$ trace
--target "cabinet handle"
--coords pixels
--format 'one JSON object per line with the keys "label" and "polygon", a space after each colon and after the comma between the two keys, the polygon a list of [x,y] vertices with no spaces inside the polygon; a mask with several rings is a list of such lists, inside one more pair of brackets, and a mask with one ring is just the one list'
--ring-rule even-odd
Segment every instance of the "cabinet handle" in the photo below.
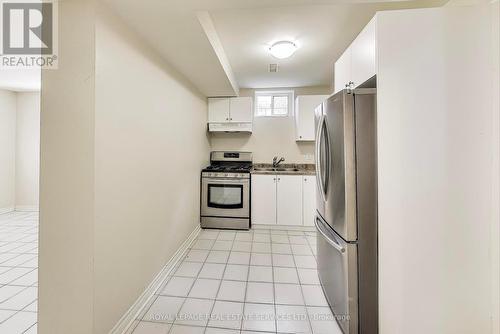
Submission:
{"label": "cabinet handle", "polygon": [[278,178],[278,181],[280,181],[280,178]]}
{"label": "cabinet handle", "polygon": [[353,81],[349,81],[345,86],[345,88],[349,90],[353,90],[355,86],[354,82]]}

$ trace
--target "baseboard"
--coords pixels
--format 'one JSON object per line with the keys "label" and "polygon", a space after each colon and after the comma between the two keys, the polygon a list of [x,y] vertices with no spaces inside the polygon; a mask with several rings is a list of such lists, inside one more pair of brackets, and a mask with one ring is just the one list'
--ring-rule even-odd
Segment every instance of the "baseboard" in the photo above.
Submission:
{"label": "baseboard", "polygon": [[16,206],[15,209],[15,211],[26,212],[37,212],[39,211],[39,207],[37,206]]}
{"label": "baseboard", "polygon": [[5,208],[0,208],[0,214],[8,213],[14,211],[14,207],[9,207]]}
{"label": "baseboard", "polygon": [[145,290],[128,310],[110,331],[109,334],[122,334],[126,332],[134,322],[143,309],[154,296],[156,291],[160,288],[163,282],[175,267],[178,262],[182,259],[189,247],[199,234],[200,230],[200,225],[196,227],[168,262],[156,276]]}

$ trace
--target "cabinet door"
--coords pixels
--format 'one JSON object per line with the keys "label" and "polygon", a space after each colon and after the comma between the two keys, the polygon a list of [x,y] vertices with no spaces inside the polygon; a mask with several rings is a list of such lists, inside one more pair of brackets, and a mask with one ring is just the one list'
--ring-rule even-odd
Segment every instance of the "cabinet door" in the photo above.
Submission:
{"label": "cabinet door", "polygon": [[303,225],[308,226],[314,226],[314,221],[316,213],[316,177],[313,175],[304,175],[303,178]]}
{"label": "cabinet door", "polygon": [[352,44],[351,48],[352,50],[352,66],[351,64],[352,72],[351,79],[353,82],[355,87],[365,82],[376,74],[376,23],[374,17],[357,37]]}
{"label": "cabinet door", "polygon": [[277,175],[277,224],[282,225],[302,225],[302,175]]}
{"label": "cabinet door", "polygon": [[276,224],[276,187],[277,177],[274,175],[252,175],[251,200],[251,216],[252,224]]}
{"label": "cabinet door", "polygon": [[238,97],[236,98],[230,98],[230,114],[229,119],[232,122],[236,122],[240,123],[243,122],[252,122],[253,116],[252,97]]}
{"label": "cabinet door", "polygon": [[208,98],[208,123],[217,123],[228,122],[229,120],[230,101],[229,98]]}
{"label": "cabinet door", "polygon": [[334,89],[335,93],[345,88],[345,85],[351,81],[351,47],[349,47],[335,63],[334,84]]}
{"label": "cabinet door", "polygon": [[322,103],[328,96],[326,95],[307,95],[303,96],[296,96],[295,107],[295,115],[296,137],[296,141],[315,141],[315,126],[314,115],[316,107]]}

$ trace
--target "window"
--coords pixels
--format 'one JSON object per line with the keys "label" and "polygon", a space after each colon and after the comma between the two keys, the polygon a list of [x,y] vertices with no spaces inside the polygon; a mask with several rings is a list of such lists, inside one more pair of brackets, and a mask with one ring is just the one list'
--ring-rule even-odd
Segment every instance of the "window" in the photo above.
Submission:
{"label": "window", "polygon": [[276,117],[287,116],[292,113],[293,101],[293,91],[256,91],[255,94],[255,117]]}

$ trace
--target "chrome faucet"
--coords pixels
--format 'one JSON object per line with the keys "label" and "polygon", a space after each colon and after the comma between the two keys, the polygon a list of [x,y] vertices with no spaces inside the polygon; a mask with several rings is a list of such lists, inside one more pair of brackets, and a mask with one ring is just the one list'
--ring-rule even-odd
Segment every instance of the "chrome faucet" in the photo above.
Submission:
{"label": "chrome faucet", "polygon": [[282,162],[286,160],[284,159],[286,158],[282,157],[278,160],[278,158],[279,157],[275,156],[272,163],[273,167],[274,168],[278,167],[278,165]]}

